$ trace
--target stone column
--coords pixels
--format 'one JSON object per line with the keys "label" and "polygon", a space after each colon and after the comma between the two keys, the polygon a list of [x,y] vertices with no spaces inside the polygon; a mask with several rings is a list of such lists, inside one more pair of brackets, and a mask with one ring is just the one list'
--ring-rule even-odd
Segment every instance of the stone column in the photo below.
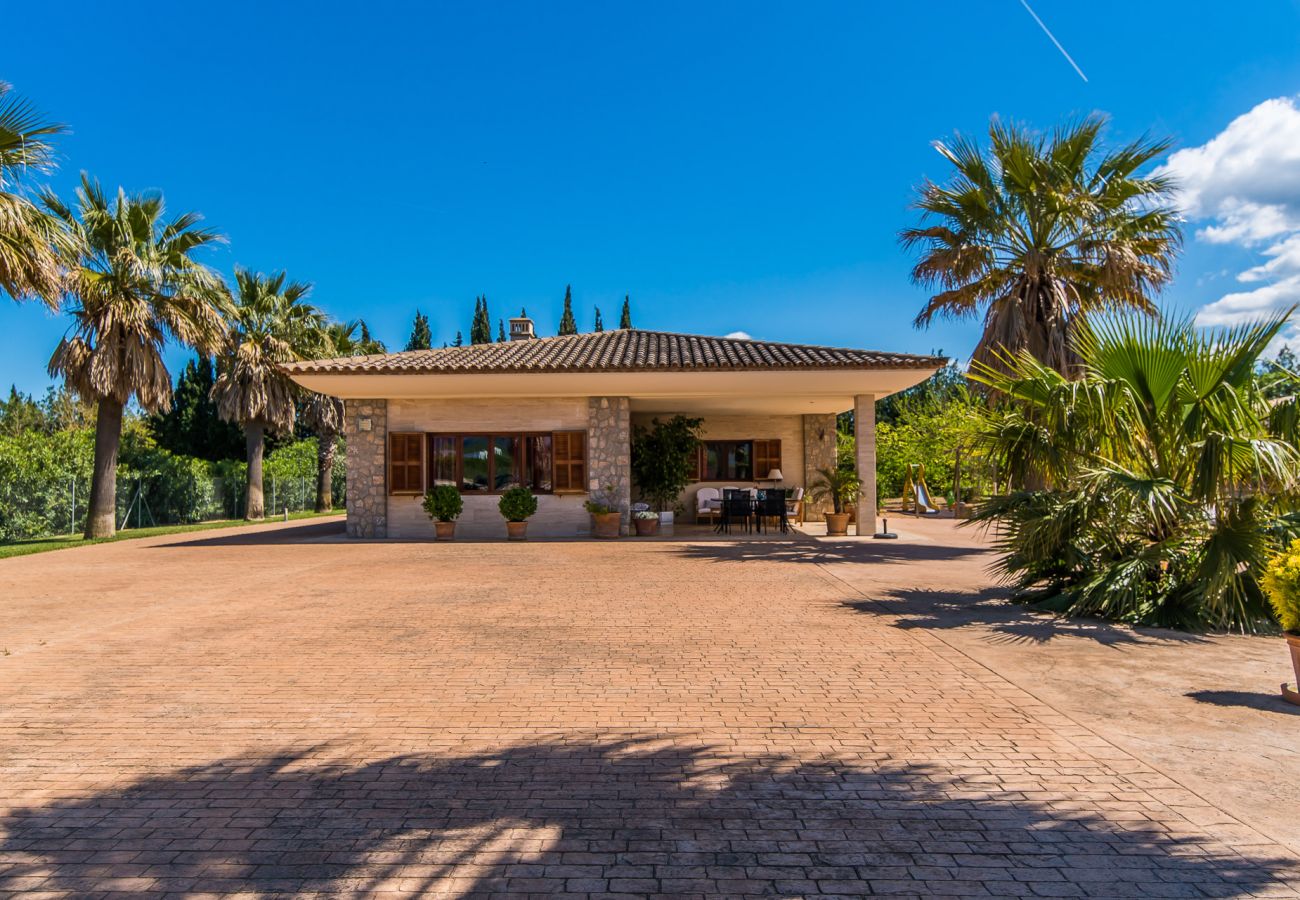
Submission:
{"label": "stone column", "polygon": [[[802,416],[804,463],[803,482],[806,491],[812,483],[819,478],[818,469],[833,469],[836,465],[836,414],[807,414]],[[816,521],[833,508],[828,497],[815,502],[807,498],[805,509],[808,521]]]}
{"label": "stone column", "polygon": [[383,538],[387,536],[386,446],[387,428],[387,402],[381,400],[345,400],[344,431],[346,443],[347,465],[346,477],[347,491],[347,535],[356,538]]}
{"label": "stone column", "polygon": [[856,512],[857,532],[860,537],[876,533],[876,516],[877,512],[875,399],[875,395],[859,395],[854,397],[854,417],[856,441],[856,460],[857,472],[862,483],[863,494],[858,503]]}
{"label": "stone column", "polygon": [[621,514],[623,533],[627,533],[629,524],[631,483],[630,464],[630,399],[625,397],[589,397],[588,402],[589,415],[588,438],[588,492],[607,497],[617,506]]}

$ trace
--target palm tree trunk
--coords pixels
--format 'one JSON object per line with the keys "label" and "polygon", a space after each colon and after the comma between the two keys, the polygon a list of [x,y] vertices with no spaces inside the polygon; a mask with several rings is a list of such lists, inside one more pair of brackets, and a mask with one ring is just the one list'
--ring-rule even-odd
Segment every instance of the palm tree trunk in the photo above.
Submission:
{"label": "palm tree trunk", "polygon": [[247,455],[247,485],[245,518],[249,520],[260,520],[265,517],[263,487],[263,461],[265,424],[258,422],[250,422],[245,427]]}
{"label": "palm tree trunk", "polygon": [[96,421],[96,433],[92,482],[85,537],[89,539],[111,537],[115,534],[116,518],[116,473],[123,415],[123,404],[108,398],[99,400]]}
{"label": "palm tree trunk", "polygon": [[318,472],[316,496],[316,512],[329,512],[333,509],[332,487],[332,479],[336,450],[336,437],[332,431],[321,431],[318,435]]}

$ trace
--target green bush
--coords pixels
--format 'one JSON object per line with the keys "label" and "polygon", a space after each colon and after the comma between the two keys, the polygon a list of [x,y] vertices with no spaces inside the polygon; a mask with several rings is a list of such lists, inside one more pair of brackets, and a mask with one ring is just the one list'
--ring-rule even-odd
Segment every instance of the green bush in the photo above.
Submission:
{"label": "green bush", "polygon": [[538,510],[538,501],[528,488],[518,485],[507,490],[501,495],[498,505],[499,511],[508,522],[524,522]]}
{"label": "green bush", "polygon": [[429,517],[441,522],[453,522],[459,517],[463,510],[463,500],[459,491],[454,485],[444,484],[433,487],[426,492],[423,499],[423,507]]}
{"label": "green bush", "polygon": [[[84,525],[93,461],[94,434],[89,428],[48,433],[28,429],[19,436],[0,436],[0,540],[6,541],[80,530]],[[73,488],[74,480],[76,513],[73,517]]]}
{"label": "green bush", "polygon": [[1296,634],[1300,634],[1300,540],[1295,540],[1284,551],[1274,556],[1269,562],[1263,580],[1265,589],[1278,620],[1284,630]]}

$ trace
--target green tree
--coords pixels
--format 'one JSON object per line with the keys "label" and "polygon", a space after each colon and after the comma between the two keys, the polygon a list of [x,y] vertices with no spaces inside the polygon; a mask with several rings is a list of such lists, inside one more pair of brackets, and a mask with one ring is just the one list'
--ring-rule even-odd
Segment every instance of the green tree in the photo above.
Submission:
{"label": "green tree", "polygon": [[1137,175],[1138,170],[1170,148],[1169,140],[1139,140],[1109,152],[1100,146],[1105,117],[1093,115],[1042,138],[1020,126],[991,121],[989,150],[961,137],[935,146],[956,170],[947,184],[925,183],[916,206],[922,213],[921,223],[900,233],[902,245],[921,254],[911,274],[915,283],[937,290],[914,321],[917,327],[926,327],[937,317],[983,317],[984,329],[973,358],[985,366],[999,367],[1003,352],[1029,351],[1036,359],[1068,376],[1076,368],[1070,333],[1079,316],[1091,311],[1125,309],[1155,314],[1154,296],[1168,281],[1181,238],[1167,178]]}
{"label": "green tree", "polygon": [[507,338],[504,326],[503,321],[499,319],[498,323],[497,342],[506,342]]}
{"label": "green tree", "polygon": [[481,296],[476,298],[475,311],[470,330],[470,344],[486,344],[492,342],[489,312],[486,297]]}
{"label": "green tree", "polygon": [[417,309],[413,323],[411,334],[405,347],[406,351],[432,349],[432,336],[428,318]]}
{"label": "green tree", "polygon": [[630,308],[630,299],[629,295],[625,295],[621,313],[619,329],[632,329],[632,322]]}
{"label": "green tree", "polygon": [[460,347],[464,345],[462,334],[459,330],[456,333],[452,346],[456,347]]}
{"label": "green tree", "polygon": [[1252,370],[1285,321],[1285,317],[1229,330],[1199,330],[1190,323],[1130,318],[1078,322],[1072,349],[1081,357],[1081,378],[1072,382],[1024,350],[997,368],[977,363],[971,374],[1007,399],[987,412],[983,427],[985,447],[1017,484],[1042,483],[1043,489],[1014,491],[981,504],[975,518],[996,525],[1004,574],[1015,580],[1021,599],[1038,601],[1055,610],[1148,624],[1253,631],[1270,621],[1260,584],[1267,555],[1297,534],[1300,457],[1296,450],[1300,405],[1294,398],[1273,406],[1263,395]]}
{"label": "green tree", "polygon": [[281,367],[285,363],[318,356],[326,345],[324,316],[306,300],[312,285],[301,282],[288,282],[284,271],[269,276],[236,268],[237,293],[230,318],[231,334],[218,363],[218,376],[212,392],[222,419],[239,424],[245,432],[248,465],[245,516],[249,520],[264,518],[263,471],[264,437],[267,431],[291,434],[294,427],[298,389]]}
{"label": "green tree", "polygon": [[1289,346],[1283,346],[1275,358],[1259,366],[1259,375],[1264,396],[1272,400],[1295,396],[1300,378],[1300,362]]}
{"label": "green tree", "polygon": [[124,408],[133,397],[145,413],[168,409],[172,394],[171,378],[162,356],[169,339],[207,353],[215,350],[226,333],[221,313],[227,304],[219,277],[193,257],[221,239],[214,231],[199,228],[200,215],[186,212],[167,221],[161,193],[127,194],[120,189],[111,201],[98,184],[83,173],[75,211],[47,190],[41,197],[46,208],[60,220],[74,242],[66,257],[68,308],[73,320],[73,336],[62,339],[49,362],[50,375],[59,375],[83,399],[97,404],[95,454],[86,538],[108,537],[115,532],[116,474]]}
{"label": "green tree", "polygon": [[593,331],[597,333],[603,332],[604,328],[600,310],[599,307],[595,307],[595,314]]}
{"label": "green tree", "polygon": [[[334,508],[333,490],[334,472],[339,436],[343,428],[344,404],[338,397],[309,391],[300,408],[304,420],[317,437],[316,495],[315,506],[316,512],[327,512]],[[327,325],[318,352],[322,357],[338,357],[366,355],[371,351],[366,342],[358,341],[355,336],[358,327],[363,327],[363,323],[355,321],[346,323],[332,322]]]}
{"label": "green tree", "polygon": [[573,335],[578,333],[578,330],[572,307],[571,287],[566,285],[566,291],[563,306],[563,310],[558,330],[558,335]]}
{"label": "green tree", "polygon": [[0,435],[15,437],[31,432],[40,432],[47,433],[51,430],[40,405],[29,396],[18,391],[16,386],[12,386],[8,400],[0,400]]}
{"label": "green tree", "polygon": [[362,355],[370,355],[387,353],[387,349],[382,341],[373,338],[364,319],[356,320],[360,330],[358,340],[358,352]]}
{"label": "green tree", "polygon": [[53,168],[54,151],[49,138],[65,131],[64,126],[46,121],[29,102],[12,92],[12,86],[0,80],[0,290],[17,300],[40,298],[52,307],[57,303],[60,287],[60,268],[59,251],[69,252],[68,235],[55,217],[39,207],[16,188],[25,173],[45,173]]}
{"label": "green tree", "polygon": [[699,435],[704,419],[677,415],[665,421],[654,418],[650,427],[634,426],[631,438],[631,474],[642,496],[648,499],[661,511],[671,506],[691,481],[694,457],[699,445]]}
{"label": "green tree", "polygon": [[238,459],[244,453],[244,438],[237,426],[222,420],[211,394],[216,378],[214,364],[209,356],[200,355],[187,363],[180,375],[173,393],[171,409],[148,416],[146,424],[158,446],[174,454],[209,460]]}

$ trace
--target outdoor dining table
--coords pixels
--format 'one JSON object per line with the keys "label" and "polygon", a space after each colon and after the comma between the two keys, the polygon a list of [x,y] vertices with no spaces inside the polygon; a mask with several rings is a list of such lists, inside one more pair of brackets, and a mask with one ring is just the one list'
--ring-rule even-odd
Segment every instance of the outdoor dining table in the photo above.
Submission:
{"label": "outdoor dining table", "polygon": [[[729,533],[734,519],[742,519],[748,534],[756,529],[762,534],[767,518],[776,519],[781,533],[789,533],[788,513],[786,500],[787,490],[759,489],[755,492],[743,490],[726,491],[722,499],[720,513],[715,529],[716,533]],[[777,495],[780,503],[768,503],[773,498],[768,495]]]}

